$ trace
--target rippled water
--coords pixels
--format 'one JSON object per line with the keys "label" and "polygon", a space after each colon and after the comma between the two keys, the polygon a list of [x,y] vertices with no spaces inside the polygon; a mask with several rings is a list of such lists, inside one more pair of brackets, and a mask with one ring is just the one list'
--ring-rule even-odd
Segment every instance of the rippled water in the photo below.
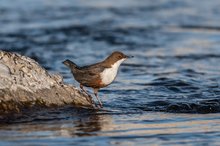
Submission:
{"label": "rippled water", "polygon": [[80,65],[85,65],[97,62],[103,59],[113,51],[119,50],[136,57],[127,61],[121,66],[119,74],[115,82],[108,87],[100,90],[100,95],[105,107],[102,111],[91,111],[69,107],[58,109],[44,110],[33,113],[28,113],[0,125],[0,145],[50,145],[54,144],[67,145],[154,145],[220,145],[220,113],[220,16],[220,4],[218,0],[205,1],[187,0],[183,1],[167,0],[156,0],[152,1],[144,0],[115,0],[109,1],[101,0],[93,1],[65,0],[61,1],[55,0],[19,0],[15,1],[1,0],[0,5],[0,48],[3,50],[17,52],[30,57],[37,61],[49,71],[62,74],[68,83],[78,86],[69,71],[61,62],[68,58]]}

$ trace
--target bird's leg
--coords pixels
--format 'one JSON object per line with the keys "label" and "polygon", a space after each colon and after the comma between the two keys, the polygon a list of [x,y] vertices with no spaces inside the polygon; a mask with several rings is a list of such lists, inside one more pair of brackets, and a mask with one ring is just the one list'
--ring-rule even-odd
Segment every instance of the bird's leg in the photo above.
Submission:
{"label": "bird's leg", "polygon": [[80,84],[80,87],[81,89],[87,96],[92,97],[88,92],[84,89],[82,84]]}
{"label": "bird's leg", "polygon": [[102,104],[102,103],[98,96],[98,89],[94,89],[94,94],[96,97],[98,101],[101,108],[103,107]]}
{"label": "bird's leg", "polygon": [[80,84],[80,87],[83,92],[90,98],[89,100],[87,99],[89,101],[93,103],[94,103],[92,99],[92,96],[84,89],[82,84]]}

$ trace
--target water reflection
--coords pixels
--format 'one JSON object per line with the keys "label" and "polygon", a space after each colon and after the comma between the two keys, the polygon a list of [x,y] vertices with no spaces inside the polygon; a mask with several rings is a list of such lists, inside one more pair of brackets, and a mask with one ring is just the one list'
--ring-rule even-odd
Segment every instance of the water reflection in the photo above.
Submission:
{"label": "water reflection", "polygon": [[[32,114],[30,113],[27,115],[21,115],[15,119],[14,119],[9,122],[13,125],[10,125],[4,124],[0,126],[1,131],[15,131],[19,133],[25,137],[29,133],[42,133],[46,132],[47,134],[45,136],[55,137],[59,136],[64,137],[73,137],[92,136],[96,136],[98,132],[103,130],[104,129],[111,129],[112,122],[112,118],[111,115],[106,114],[106,115],[99,114],[95,111],[91,110],[91,111],[81,109],[67,108],[62,108],[62,109],[54,111],[50,111],[46,110],[47,111],[36,112]],[[31,121],[29,122],[24,122],[26,121]]]}
{"label": "water reflection", "polygon": [[[85,144],[90,144],[89,138],[99,137],[103,138],[97,141],[95,140],[92,141],[93,144],[98,144],[102,139],[104,143],[120,145],[124,145],[129,143],[133,144],[137,142],[136,140],[146,139],[146,141],[141,141],[145,144],[154,139],[166,139],[165,143],[169,143],[171,139],[175,139],[177,143],[185,142],[187,136],[187,142],[193,143],[196,137],[199,143],[204,142],[204,138],[200,136],[204,133],[208,136],[210,140],[215,139],[215,143],[220,142],[215,138],[219,132],[220,124],[219,115],[215,114],[211,114],[206,116],[200,115],[176,114],[159,113],[135,114],[124,114],[116,113],[112,114],[108,113],[99,113],[95,112],[85,113],[82,111],[75,111],[70,114],[64,113],[66,118],[62,120],[36,121],[25,123],[20,123],[9,125],[1,125],[0,130],[0,139],[8,141],[15,141],[19,142],[22,141],[29,145],[30,141],[33,144],[37,143],[37,141],[45,143],[44,140],[53,141],[59,138],[65,138],[56,142],[61,143],[64,141],[72,142],[75,144],[80,144],[84,140]],[[161,142],[153,140],[153,143],[159,144]],[[77,138],[79,139],[72,139]]]}

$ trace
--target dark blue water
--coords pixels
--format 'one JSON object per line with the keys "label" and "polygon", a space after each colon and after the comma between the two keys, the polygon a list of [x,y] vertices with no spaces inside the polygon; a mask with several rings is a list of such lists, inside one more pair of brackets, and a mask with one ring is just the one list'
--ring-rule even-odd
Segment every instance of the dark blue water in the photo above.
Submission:
{"label": "dark blue water", "polygon": [[80,65],[86,65],[100,61],[114,51],[119,50],[136,57],[127,61],[121,66],[119,74],[115,82],[108,87],[100,90],[100,95],[105,107],[103,111],[93,111],[66,107],[58,109],[44,110],[32,113],[27,113],[0,125],[0,145],[118,145],[123,146],[136,145],[191,145],[195,146],[208,145],[220,145],[220,63],[220,1],[216,0],[205,1],[191,0],[180,1],[172,0],[114,0],[110,1],[100,0],[93,1],[67,0],[19,0],[15,1],[9,0],[0,0],[0,50],[12,51],[31,57],[52,73],[59,73],[64,76],[65,82],[79,86],[73,79],[69,71],[61,62],[68,58]]}

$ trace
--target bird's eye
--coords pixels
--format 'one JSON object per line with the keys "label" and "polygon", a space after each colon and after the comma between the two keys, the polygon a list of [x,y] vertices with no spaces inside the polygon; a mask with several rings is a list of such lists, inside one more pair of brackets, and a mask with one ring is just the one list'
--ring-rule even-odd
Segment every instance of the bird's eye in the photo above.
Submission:
{"label": "bird's eye", "polygon": [[122,59],[122,56],[120,55],[119,54],[118,59]]}

